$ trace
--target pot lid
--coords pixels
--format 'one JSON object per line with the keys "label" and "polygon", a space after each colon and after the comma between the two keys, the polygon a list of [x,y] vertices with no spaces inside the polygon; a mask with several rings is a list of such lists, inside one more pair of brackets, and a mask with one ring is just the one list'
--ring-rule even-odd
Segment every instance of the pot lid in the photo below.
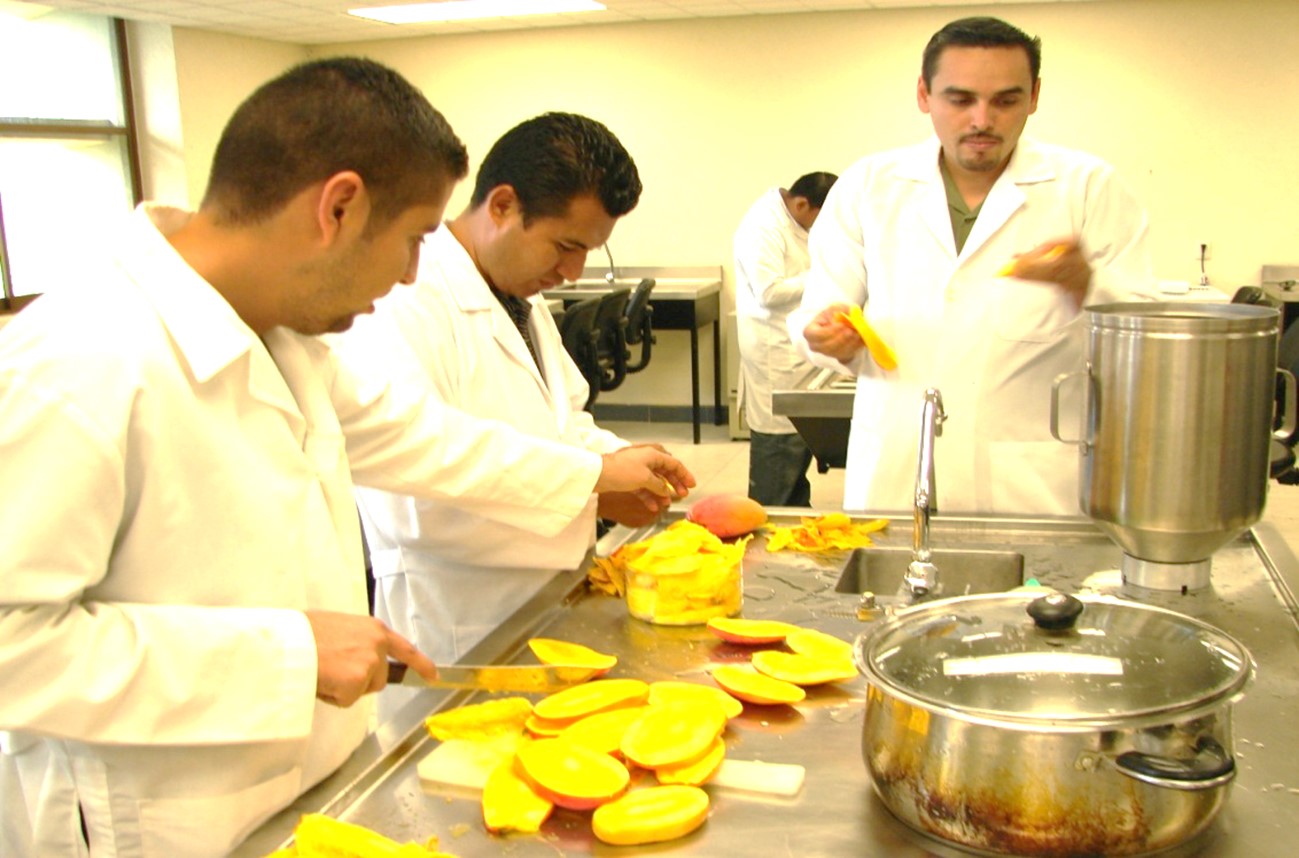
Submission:
{"label": "pot lid", "polygon": [[1252,660],[1241,643],[1206,623],[1169,610],[1105,596],[1016,591],[933,601],[905,611],[858,640],[857,659],[865,675],[874,683],[928,709],[954,711],[964,718],[1030,727],[1092,728],[1172,715],[1211,706],[1240,694],[1251,676]]}

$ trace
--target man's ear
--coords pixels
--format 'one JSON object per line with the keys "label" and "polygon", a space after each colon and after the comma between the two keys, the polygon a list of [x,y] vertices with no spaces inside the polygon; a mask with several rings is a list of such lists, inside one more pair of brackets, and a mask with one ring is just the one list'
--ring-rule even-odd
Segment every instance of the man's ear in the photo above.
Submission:
{"label": "man's ear", "polygon": [[344,234],[359,235],[363,233],[371,211],[369,196],[363,179],[355,171],[343,171],[328,178],[322,186],[317,205],[317,220],[322,240],[326,243],[332,243]]}
{"label": "man's ear", "polygon": [[917,92],[916,94],[918,107],[922,113],[929,114],[929,93],[924,78],[922,73],[917,80]]}
{"label": "man's ear", "polygon": [[484,202],[489,215],[496,226],[501,226],[513,215],[521,215],[521,205],[516,192],[512,185],[504,184],[495,187],[490,190]]}

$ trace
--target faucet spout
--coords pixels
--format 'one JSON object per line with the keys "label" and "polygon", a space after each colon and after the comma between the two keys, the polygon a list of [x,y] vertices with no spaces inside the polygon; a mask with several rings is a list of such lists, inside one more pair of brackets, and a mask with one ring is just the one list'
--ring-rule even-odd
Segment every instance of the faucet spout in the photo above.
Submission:
{"label": "faucet spout", "polygon": [[605,275],[605,279],[607,283],[612,284],[616,281],[616,271],[614,262],[609,245],[606,241],[603,246],[609,262],[609,268]]}
{"label": "faucet spout", "polygon": [[941,435],[941,427],[947,416],[944,410],[940,391],[933,387],[925,391],[922,413],[914,502],[913,545],[913,559],[904,578],[904,587],[908,595],[914,598],[938,594],[940,587],[938,570],[932,561],[932,554],[929,542],[930,517],[936,512],[936,498],[934,452],[934,439]]}

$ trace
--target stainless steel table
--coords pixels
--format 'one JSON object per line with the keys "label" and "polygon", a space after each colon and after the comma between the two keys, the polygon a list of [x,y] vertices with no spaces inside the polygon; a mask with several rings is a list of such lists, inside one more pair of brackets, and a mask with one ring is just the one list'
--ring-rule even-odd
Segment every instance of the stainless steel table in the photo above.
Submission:
{"label": "stainless steel table", "polygon": [[[639,851],[686,856],[758,855],[767,856],[962,856],[966,853],[905,828],[874,797],[860,753],[865,684],[863,679],[813,690],[795,707],[748,707],[727,731],[728,758],[802,764],[808,772],[804,789],[792,798],[778,798],[713,787],[709,822],[688,837]],[[1299,632],[1294,595],[1299,584],[1299,563],[1273,528],[1262,525],[1221,549],[1213,559],[1212,590],[1198,596],[1165,595],[1154,600],[1209,621],[1243,641],[1259,665],[1254,683],[1233,710],[1239,773],[1225,809],[1204,835],[1166,855],[1236,858],[1289,854],[1299,819],[1299,724],[1294,713],[1299,694]],[[362,824],[402,841],[439,836],[442,848],[463,858],[633,854],[639,850],[610,847],[592,839],[588,815],[558,810],[537,837],[490,837],[482,826],[477,794],[421,789],[415,765],[434,745],[419,723],[427,713],[473,697],[391,688],[383,694],[405,694],[399,714],[337,774],[254,834],[236,856],[262,856],[284,842],[300,812],[318,810]],[[525,640],[540,633],[585,644],[620,656],[613,675],[647,679],[683,678],[706,682],[709,666],[748,659],[750,650],[721,643],[702,627],[657,627],[630,618],[619,600],[587,593],[580,571],[564,574],[468,656],[465,660],[531,661]],[[936,546],[1013,546],[1025,555],[1027,571],[1043,583],[1065,590],[1118,591],[1119,550],[1087,520],[934,519],[932,534]],[[814,556],[767,552],[760,537],[748,546],[744,568],[746,617],[775,618],[822,629],[849,641],[866,627],[855,615],[856,596],[833,589],[847,555]],[[899,546],[909,545],[909,523],[895,521],[879,542]],[[623,540],[649,535],[617,528],[601,544],[602,554]],[[777,510],[777,523],[794,523],[798,510]]]}

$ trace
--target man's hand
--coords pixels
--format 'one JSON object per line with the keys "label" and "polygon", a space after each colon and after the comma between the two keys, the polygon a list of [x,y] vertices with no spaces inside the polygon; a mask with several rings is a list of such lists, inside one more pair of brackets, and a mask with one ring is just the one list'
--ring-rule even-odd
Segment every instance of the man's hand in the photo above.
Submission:
{"label": "man's hand", "polygon": [[305,611],[316,641],[318,668],[316,697],[323,701],[342,707],[353,705],[363,694],[380,691],[387,683],[387,663],[390,658],[406,664],[426,679],[432,680],[437,678],[437,666],[404,638],[373,617],[322,611]]}
{"label": "man's hand", "polygon": [[695,478],[681,462],[655,445],[641,445],[628,447],[603,455],[601,473],[593,489],[596,493],[645,491],[657,496],[673,499],[683,498],[696,483]]}
{"label": "man's hand", "polygon": [[670,505],[672,498],[658,495],[642,490],[632,492],[606,492],[598,495],[597,513],[600,518],[612,520],[622,525],[630,527],[642,527],[653,523]]}
{"label": "man's hand", "polygon": [[1057,284],[1072,298],[1077,308],[1081,308],[1091,281],[1092,270],[1076,239],[1069,237],[1046,242],[1017,257],[1013,263],[1012,276],[1023,279]]}
{"label": "man's hand", "polygon": [[851,361],[864,346],[861,337],[853,327],[837,318],[839,313],[848,313],[852,308],[846,304],[834,304],[820,311],[804,329],[803,334],[811,351],[833,358],[843,363]]}

